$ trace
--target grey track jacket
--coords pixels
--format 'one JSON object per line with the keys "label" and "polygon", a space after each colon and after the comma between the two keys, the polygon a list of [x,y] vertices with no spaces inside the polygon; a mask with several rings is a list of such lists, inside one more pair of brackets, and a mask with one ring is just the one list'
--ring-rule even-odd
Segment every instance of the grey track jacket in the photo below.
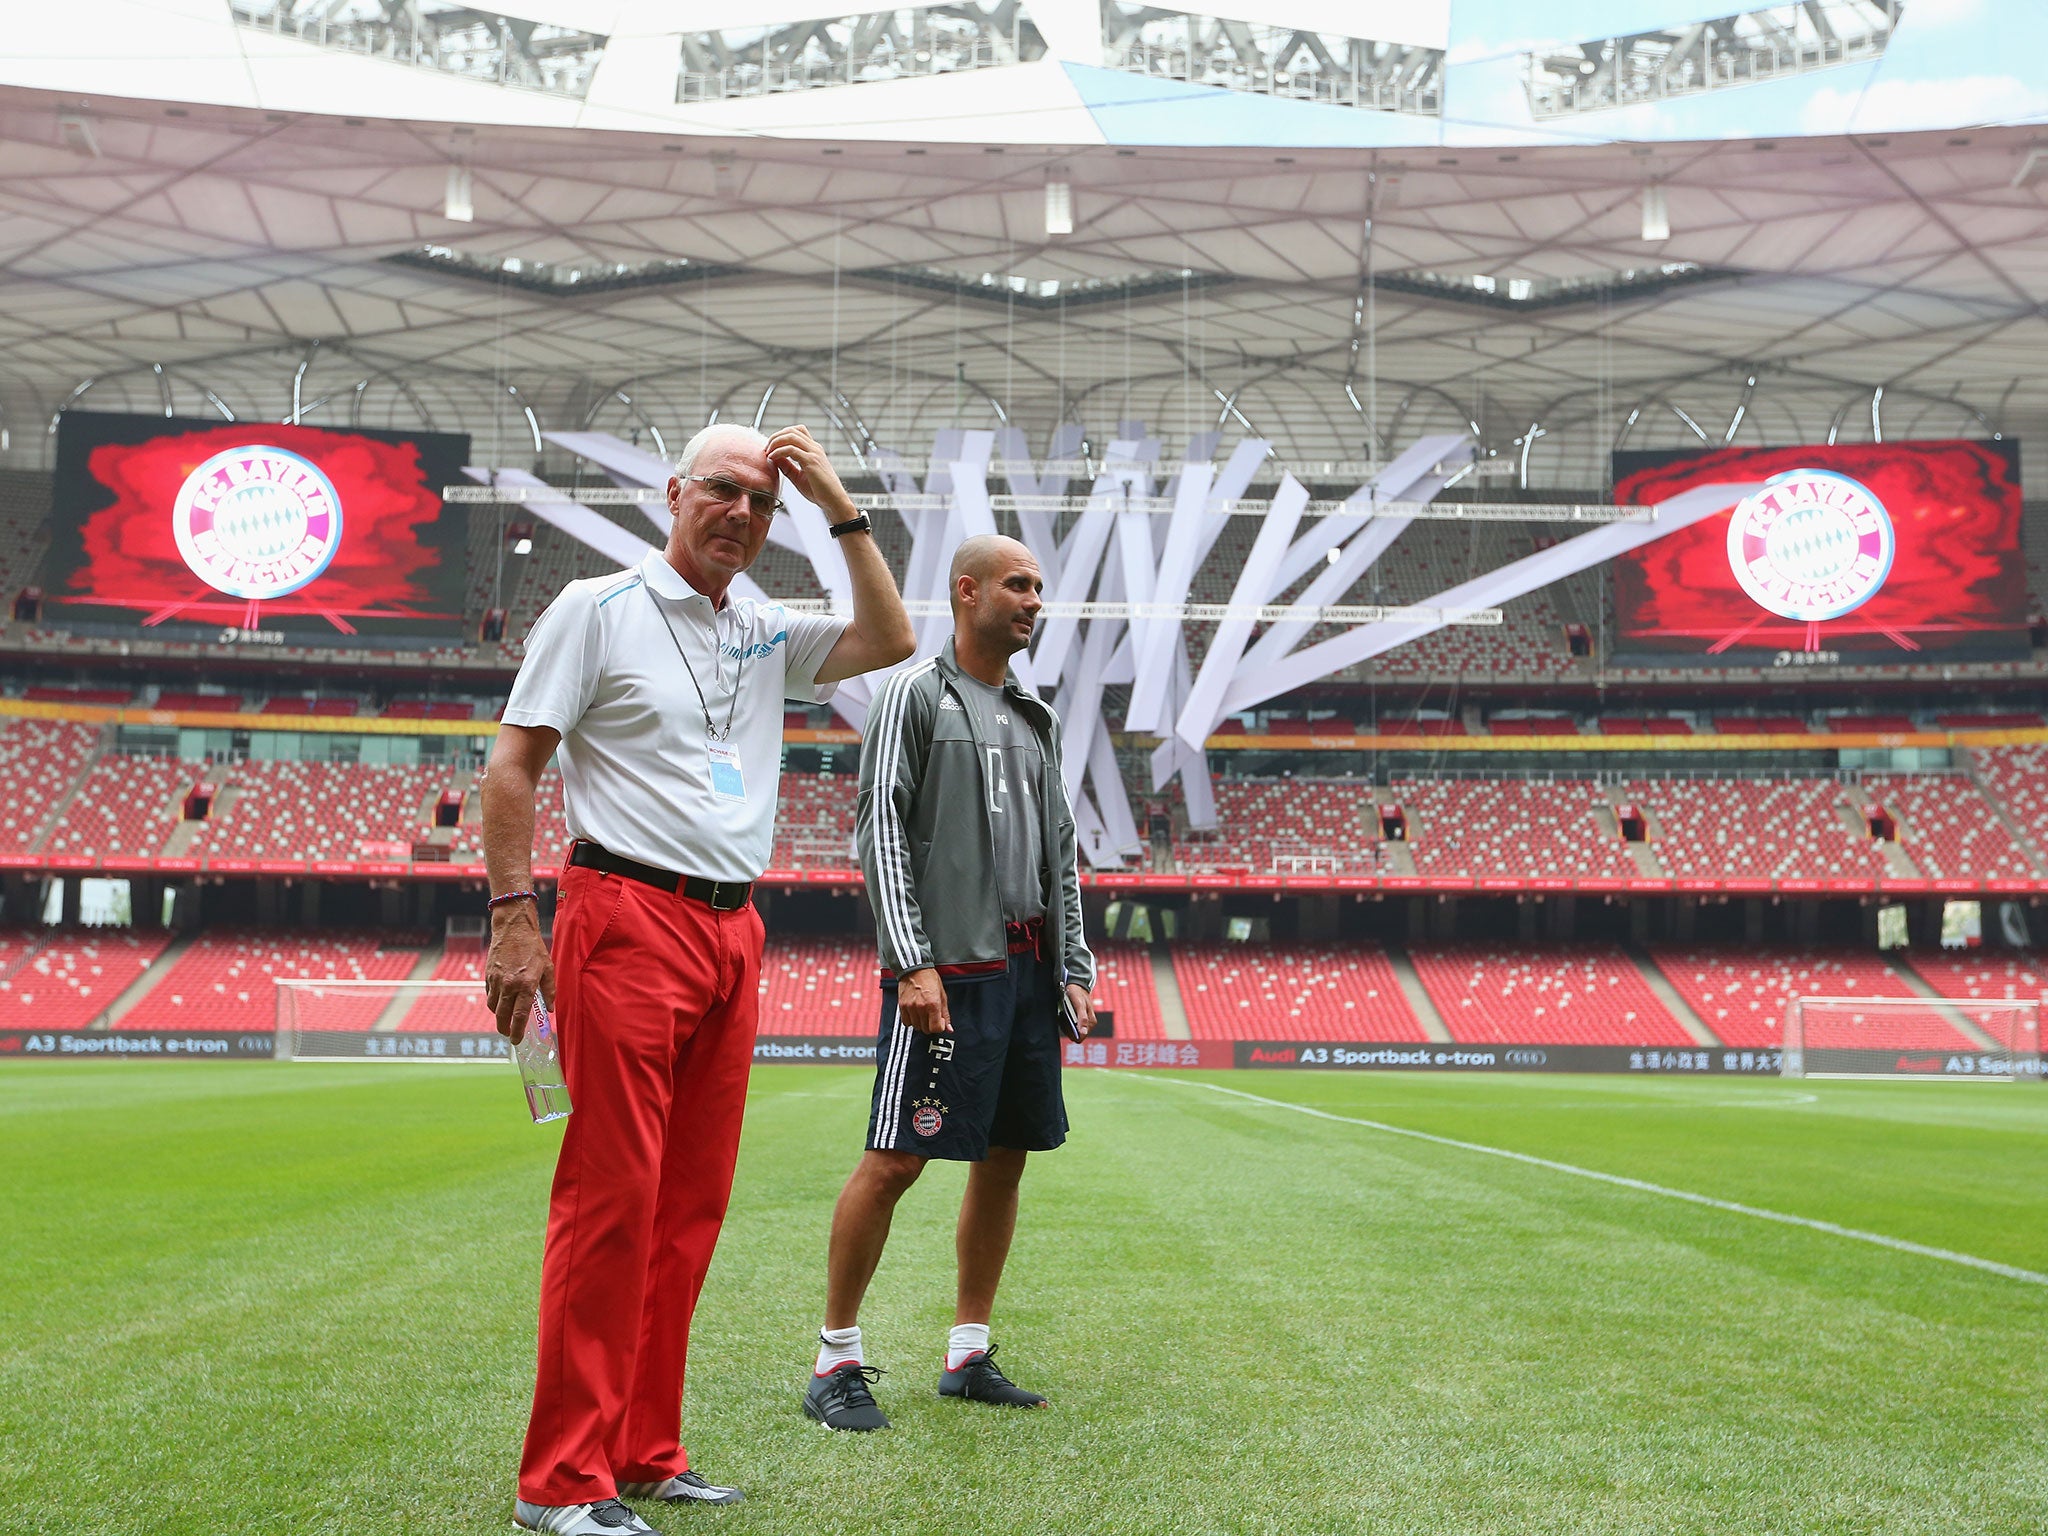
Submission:
{"label": "grey track jacket", "polygon": [[[940,655],[906,668],[886,681],[870,709],[862,750],[857,819],[857,850],[876,919],[881,966],[893,976],[931,965],[948,978],[996,972],[1008,965],[1007,938],[996,882],[994,849],[984,777],[986,757],[972,711],[955,687],[962,675],[950,638]],[[1060,724],[1050,708],[1010,676],[1004,691],[1038,736],[1042,758],[1042,845],[1052,863],[1045,926],[1055,975],[1093,989],[1096,965],[1083,935],[1074,820],[1062,780]],[[963,708],[940,710],[939,702],[949,691]]]}

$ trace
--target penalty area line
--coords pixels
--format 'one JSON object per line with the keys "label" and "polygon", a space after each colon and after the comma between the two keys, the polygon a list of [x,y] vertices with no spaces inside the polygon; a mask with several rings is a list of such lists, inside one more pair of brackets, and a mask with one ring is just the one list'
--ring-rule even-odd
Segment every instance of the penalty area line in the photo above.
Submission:
{"label": "penalty area line", "polygon": [[1204,1089],[1214,1093],[1323,1120],[1366,1128],[1387,1134],[1507,1160],[1621,1188],[1812,1231],[1971,1268],[2034,1285],[2048,1287],[2048,1275],[1964,1253],[1825,1221],[1709,1196],[1524,1153],[1364,1118],[1344,1115],[1202,1081],[1132,1073],[1143,1081]]}

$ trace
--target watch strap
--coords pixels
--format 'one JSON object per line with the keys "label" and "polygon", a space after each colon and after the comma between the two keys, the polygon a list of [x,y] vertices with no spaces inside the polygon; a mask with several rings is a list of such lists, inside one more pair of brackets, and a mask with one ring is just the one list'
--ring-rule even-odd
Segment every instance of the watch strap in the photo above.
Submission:
{"label": "watch strap", "polygon": [[873,521],[866,512],[860,512],[856,517],[837,523],[828,525],[828,530],[831,536],[836,539],[855,533],[872,533]]}

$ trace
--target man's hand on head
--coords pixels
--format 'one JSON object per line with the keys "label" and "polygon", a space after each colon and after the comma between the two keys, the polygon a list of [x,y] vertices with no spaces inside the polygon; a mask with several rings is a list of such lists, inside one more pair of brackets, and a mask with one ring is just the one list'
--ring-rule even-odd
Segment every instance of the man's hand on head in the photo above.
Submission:
{"label": "man's hand on head", "polygon": [[948,1003],[943,984],[935,968],[924,967],[902,975],[898,982],[898,999],[899,1017],[912,1028],[926,1035],[952,1034]]}
{"label": "man's hand on head", "polygon": [[766,450],[769,460],[806,500],[818,507],[832,523],[843,522],[859,515],[824,449],[804,425],[793,425],[783,429],[770,438]]}

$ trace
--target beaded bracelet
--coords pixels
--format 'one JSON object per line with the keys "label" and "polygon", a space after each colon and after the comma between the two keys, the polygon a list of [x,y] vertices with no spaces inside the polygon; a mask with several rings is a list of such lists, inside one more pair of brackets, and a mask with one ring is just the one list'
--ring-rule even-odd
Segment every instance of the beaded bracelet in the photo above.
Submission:
{"label": "beaded bracelet", "polygon": [[487,910],[494,910],[500,906],[519,900],[533,900],[537,902],[537,893],[532,890],[518,890],[491,897],[487,902]]}

